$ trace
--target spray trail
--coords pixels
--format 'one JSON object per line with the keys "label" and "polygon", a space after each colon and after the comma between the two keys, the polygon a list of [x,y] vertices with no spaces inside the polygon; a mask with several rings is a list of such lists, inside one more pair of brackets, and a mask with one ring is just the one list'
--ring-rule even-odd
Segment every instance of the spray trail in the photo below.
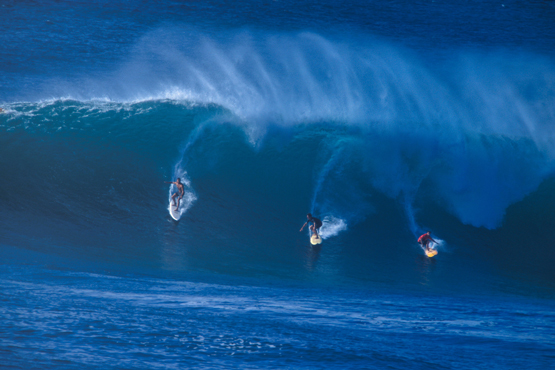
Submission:
{"label": "spray trail", "polygon": [[[200,124],[192,131],[184,145],[180,148],[179,157],[173,169],[172,177],[172,181],[175,181],[178,177],[184,185],[184,194],[179,206],[179,211],[180,217],[190,208],[197,199],[197,197],[191,185],[191,182],[187,175],[186,167],[187,159],[186,153],[193,144],[197,141],[204,129],[205,124]],[[169,212],[172,202],[171,196],[177,191],[177,188],[173,183],[169,190],[169,205],[168,210]]]}

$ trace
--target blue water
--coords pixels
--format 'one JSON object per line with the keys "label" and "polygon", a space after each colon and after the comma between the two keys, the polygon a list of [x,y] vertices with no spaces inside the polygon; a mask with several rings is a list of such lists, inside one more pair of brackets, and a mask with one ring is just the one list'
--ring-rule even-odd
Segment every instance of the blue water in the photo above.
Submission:
{"label": "blue water", "polygon": [[[5,1],[0,4],[0,268],[0,367],[4,369],[166,369],[170,368],[243,369],[555,369],[555,23],[555,6],[552,2],[432,1],[349,2],[277,1],[128,2],[116,1]],[[324,220],[322,246],[310,246],[307,231],[299,232],[308,211]],[[170,182],[179,176],[186,184],[179,222],[169,216]],[[439,243],[439,255],[429,260],[414,240],[428,229]]]}

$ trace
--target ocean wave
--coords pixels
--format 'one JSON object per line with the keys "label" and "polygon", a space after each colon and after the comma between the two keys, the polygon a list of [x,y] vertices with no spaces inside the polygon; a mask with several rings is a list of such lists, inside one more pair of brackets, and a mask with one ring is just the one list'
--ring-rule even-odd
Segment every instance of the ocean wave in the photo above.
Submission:
{"label": "ocean wave", "polygon": [[[216,186],[226,186],[224,163],[246,177],[237,183],[247,182],[261,172],[255,160],[262,160],[277,175],[276,180],[284,190],[291,179],[308,179],[303,211],[335,218],[351,228],[377,212],[380,193],[394,200],[405,213],[404,224],[416,235],[427,223],[424,208],[438,208],[456,217],[463,224],[494,229],[501,227],[508,207],[523,199],[554,174],[555,104],[555,66],[548,58],[529,55],[460,53],[457,59],[443,60],[434,69],[412,52],[374,39],[350,40],[329,39],[314,33],[284,34],[255,34],[244,32],[225,40],[206,37],[183,39],[181,30],[164,28],[143,36],[126,62],[105,79],[84,79],[78,84],[64,83],[62,98],[4,104],[7,110],[0,117],[3,142],[3,167],[20,185],[26,182],[14,168],[26,168],[42,180],[52,196],[70,209],[80,209],[63,194],[74,194],[78,188],[86,194],[73,197],[88,205],[103,204],[104,215],[115,204],[127,204],[126,198],[148,196],[147,208],[153,207],[152,194],[159,192],[152,179],[170,179],[186,173],[191,189],[189,206],[207,201],[195,190],[198,179],[212,171],[220,171]],[[20,190],[5,185],[7,203],[25,196]],[[129,183],[128,178],[141,182],[140,191]],[[282,194],[277,198],[282,201],[292,194]],[[123,213],[130,211],[124,206],[116,206]],[[232,162],[239,156],[244,166]],[[90,180],[76,181],[73,176]]]}

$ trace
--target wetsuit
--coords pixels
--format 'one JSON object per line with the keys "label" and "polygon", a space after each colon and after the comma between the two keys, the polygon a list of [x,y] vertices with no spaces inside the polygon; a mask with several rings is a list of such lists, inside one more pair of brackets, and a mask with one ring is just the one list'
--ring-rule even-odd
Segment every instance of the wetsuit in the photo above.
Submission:
{"label": "wetsuit", "polygon": [[322,221],[320,219],[313,217],[307,220],[308,223],[312,222],[314,225],[316,230],[320,230],[319,229],[322,225]]}
{"label": "wetsuit", "polygon": [[418,242],[419,243],[423,246],[427,247],[432,240],[433,242],[433,240],[430,235],[426,234],[424,234],[419,237]]}

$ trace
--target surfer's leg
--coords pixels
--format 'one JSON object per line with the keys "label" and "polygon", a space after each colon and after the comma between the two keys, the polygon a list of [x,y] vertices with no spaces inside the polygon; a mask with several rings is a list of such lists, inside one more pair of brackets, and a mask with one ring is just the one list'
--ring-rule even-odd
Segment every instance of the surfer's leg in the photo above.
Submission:
{"label": "surfer's leg", "polygon": [[172,205],[175,206],[176,202],[175,203],[175,198],[177,195],[177,193],[174,193],[171,197],[172,201]]}
{"label": "surfer's leg", "polygon": [[317,239],[319,237],[318,233],[318,229],[314,226],[316,225],[311,225],[310,228],[313,234],[316,235]]}

